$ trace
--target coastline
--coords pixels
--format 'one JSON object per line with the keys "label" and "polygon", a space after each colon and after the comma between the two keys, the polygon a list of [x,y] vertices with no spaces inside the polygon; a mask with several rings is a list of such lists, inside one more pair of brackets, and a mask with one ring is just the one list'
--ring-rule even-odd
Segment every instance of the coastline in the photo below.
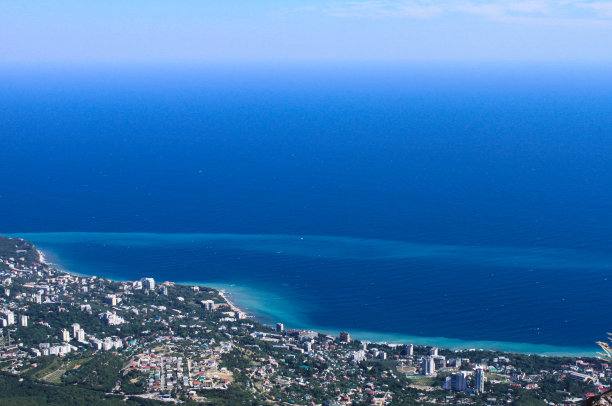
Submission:
{"label": "coastline", "polygon": [[[283,317],[275,317],[275,312],[270,310],[266,303],[253,299],[262,298],[267,298],[267,292],[259,292],[254,289],[235,285],[217,284],[209,284],[189,281],[182,283],[211,287],[217,290],[224,290],[228,296],[232,296],[234,303],[257,321],[267,324],[274,322],[282,322],[286,328],[291,328],[316,331],[323,334],[338,335],[340,331],[348,331],[354,339],[379,344],[412,344],[422,346],[434,346],[445,349],[462,351],[477,350],[496,351],[505,353],[530,354],[545,356],[593,357],[598,348],[567,347],[543,344],[497,341],[471,341],[445,337],[434,337],[416,336],[398,333],[369,331],[338,327],[331,328],[309,324],[305,319],[293,318],[293,322],[288,321]],[[278,307],[282,308],[282,302]]]}
{"label": "coastline", "polygon": [[[305,320],[298,317],[291,317],[286,312],[289,303],[279,303],[276,307],[270,306],[269,292],[261,292],[256,289],[233,284],[211,283],[196,281],[178,281],[173,283],[188,286],[199,286],[215,290],[224,301],[232,310],[246,314],[248,318],[273,327],[276,322],[284,323],[286,328],[315,331],[323,334],[338,335],[340,331],[349,331],[352,337],[361,341],[379,344],[412,344],[422,346],[434,346],[455,351],[481,350],[508,353],[545,356],[588,357],[596,356],[597,347],[590,348],[570,347],[542,344],[498,341],[471,341],[453,338],[416,336],[398,333],[369,331],[338,327],[333,328],[311,325]],[[68,274],[80,276],[94,276],[118,282],[125,282],[127,279],[75,272],[64,268],[48,260],[51,255],[47,255],[40,249],[36,248],[42,263],[57,269]]]}
{"label": "coastline", "polygon": [[232,311],[237,312],[248,314],[248,313],[244,311],[237,306],[231,301],[227,298],[227,294],[228,293],[223,290],[216,290],[217,292],[223,299],[230,308]]}
{"label": "coastline", "polygon": [[[35,248],[39,256],[39,262],[43,265],[54,268],[61,272],[72,275],[83,277],[89,277],[93,276],[110,280],[114,282],[126,282],[128,279],[107,278],[109,277],[98,275],[92,275],[84,273],[81,273],[66,269],[52,262],[47,259],[48,256],[41,249]],[[210,285],[197,282],[185,282],[183,281],[179,282],[167,281],[186,286],[199,286],[215,290],[216,292],[230,308],[233,311],[244,313],[252,317],[254,316],[238,306],[228,298],[229,293],[225,290],[212,287]]]}
{"label": "coastline", "polygon": [[36,250],[39,256],[39,261],[41,264],[49,266],[49,264],[44,254],[40,249],[36,248]]}

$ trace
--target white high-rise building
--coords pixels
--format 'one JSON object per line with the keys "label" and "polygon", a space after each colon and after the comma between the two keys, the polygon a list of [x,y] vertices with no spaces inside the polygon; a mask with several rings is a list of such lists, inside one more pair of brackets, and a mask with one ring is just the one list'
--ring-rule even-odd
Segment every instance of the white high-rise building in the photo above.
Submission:
{"label": "white high-rise building", "polygon": [[153,278],[142,278],[141,281],[144,288],[150,290],[154,290],[155,288],[155,282]]}
{"label": "white high-rise building", "polygon": [[443,386],[444,389],[464,392],[467,391],[468,372],[460,372],[454,373],[447,377]]}
{"label": "white high-rise building", "polygon": [[120,338],[116,338],[113,342],[113,346],[117,349],[123,348],[123,343]]}
{"label": "white high-rise building", "polygon": [[28,325],[28,316],[26,315],[20,315],[19,318],[19,323],[21,327],[27,327]]}
{"label": "white high-rise building", "polygon": [[10,310],[6,309],[1,311],[2,317],[6,320],[6,324],[9,326],[15,324],[15,317],[14,313]]}
{"label": "white high-rise building", "polygon": [[406,347],[406,355],[409,356],[413,356],[414,352],[414,345],[412,344],[408,344]]}
{"label": "white high-rise building", "polygon": [[435,362],[434,358],[430,357],[424,357],[422,363],[423,374],[426,376],[430,376],[435,374]]}
{"label": "white high-rise building", "polygon": [[432,356],[436,356],[440,355],[438,353],[439,351],[437,347],[432,347],[429,352],[429,355]]}
{"label": "white high-rise building", "polygon": [[474,392],[477,393],[484,393],[484,387],[485,377],[484,370],[481,368],[476,368],[475,370],[474,385]]}
{"label": "white high-rise building", "polygon": [[203,300],[202,302],[201,300],[201,305],[204,310],[210,311],[214,310],[214,301],[210,300]]}
{"label": "white high-rise building", "polygon": [[106,303],[110,304],[112,306],[116,306],[118,303],[118,299],[116,295],[112,294],[107,294],[109,295],[106,295],[105,299],[104,299]]}
{"label": "white high-rise building", "polygon": [[80,329],[80,325],[78,323],[74,323],[71,327],[71,334],[73,338],[76,338],[77,336],[77,334]]}
{"label": "white high-rise building", "polygon": [[71,341],[70,340],[70,333],[68,330],[64,329],[62,329],[61,332],[61,337],[62,341],[67,342]]}
{"label": "white high-rise building", "polygon": [[75,337],[77,341],[84,341],[85,339],[85,331],[83,329],[79,329],[76,334],[76,337]]}
{"label": "white high-rise building", "polygon": [[447,390],[452,390],[452,378],[449,374],[449,376],[447,376],[442,384],[442,389]]}

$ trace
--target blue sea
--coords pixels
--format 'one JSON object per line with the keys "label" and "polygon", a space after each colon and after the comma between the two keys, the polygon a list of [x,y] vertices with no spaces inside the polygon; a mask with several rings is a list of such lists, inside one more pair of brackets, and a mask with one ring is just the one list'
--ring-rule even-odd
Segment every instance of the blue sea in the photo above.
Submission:
{"label": "blue sea", "polygon": [[0,72],[0,232],[33,240],[61,269],[123,280],[152,276],[157,280],[206,284],[227,290],[233,300],[266,323],[281,322],[290,328],[314,328],[334,334],[343,329],[362,339],[551,354],[593,354],[612,326],[612,101],[612,71],[608,67],[495,65],[479,66],[233,66],[3,68]]}

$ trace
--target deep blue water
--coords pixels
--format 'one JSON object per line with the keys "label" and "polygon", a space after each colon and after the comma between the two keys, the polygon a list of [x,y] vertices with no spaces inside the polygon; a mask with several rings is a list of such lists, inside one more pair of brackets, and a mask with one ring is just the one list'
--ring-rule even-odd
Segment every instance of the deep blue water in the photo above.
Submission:
{"label": "deep blue water", "polygon": [[[285,66],[184,69],[55,69],[0,72],[0,232],[22,234],[30,232],[146,232],[151,234],[123,237],[113,234],[27,234],[71,271],[129,279],[150,275],[160,279],[234,284],[276,297],[283,309],[267,312],[270,318],[286,317],[293,325],[481,341],[530,343],[586,348],[611,330],[612,193],[612,75],[605,68],[489,67],[322,68]],[[265,297],[254,309],[265,314]]]}

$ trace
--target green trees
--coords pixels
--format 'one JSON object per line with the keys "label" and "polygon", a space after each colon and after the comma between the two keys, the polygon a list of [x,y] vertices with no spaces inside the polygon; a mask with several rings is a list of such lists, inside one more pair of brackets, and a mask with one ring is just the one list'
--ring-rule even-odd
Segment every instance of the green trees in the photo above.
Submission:
{"label": "green trees", "polygon": [[[32,243],[19,239],[0,236],[0,257],[13,258],[26,265],[30,265],[34,262],[39,262],[39,255]],[[19,261],[19,258],[24,258],[24,261]]]}
{"label": "green trees", "polygon": [[82,386],[98,390],[111,391],[115,386],[117,380],[121,378],[120,371],[124,364],[125,360],[120,356],[107,353],[98,354],[87,362],[83,364],[77,369],[68,372],[63,376],[63,381],[68,384],[76,383]]}

